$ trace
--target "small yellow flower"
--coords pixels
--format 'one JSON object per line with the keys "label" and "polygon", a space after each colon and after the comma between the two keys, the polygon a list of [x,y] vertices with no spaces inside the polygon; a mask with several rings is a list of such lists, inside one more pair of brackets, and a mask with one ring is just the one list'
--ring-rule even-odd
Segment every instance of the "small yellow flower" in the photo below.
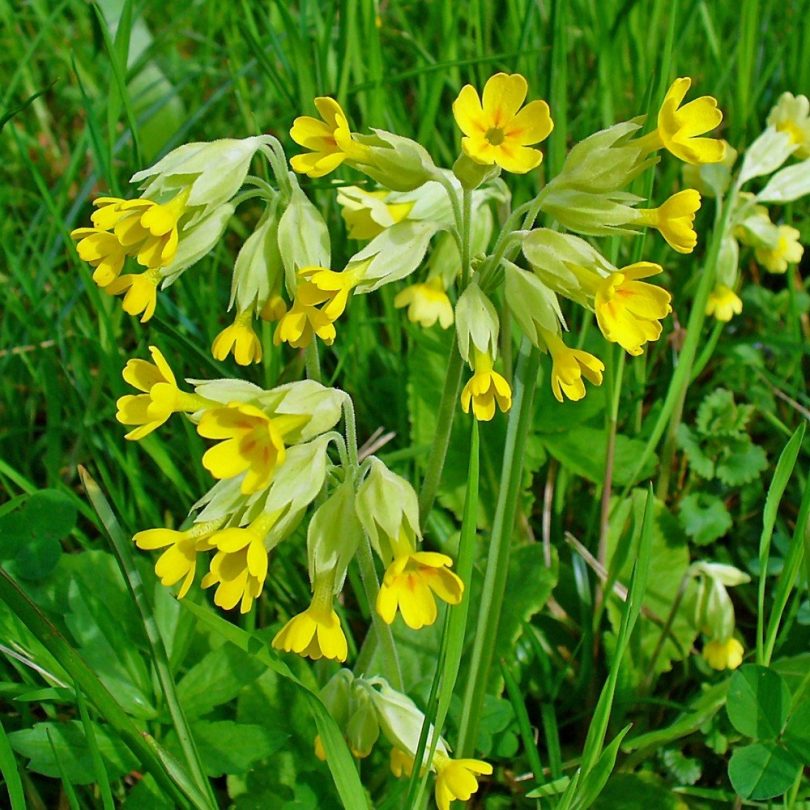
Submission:
{"label": "small yellow flower", "polygon": [[[313,100],[322,120],[309,116],[301,116],[296,118],[290,131],[291,139],[311,152],[292,157],[289,162],[295,172],[307,174],[310,178],[318,178],[324,176],[335,169],[354,153],[353,142],[346,115],[337,101],[328,97],[320,97]],[[357,151],[363,151],[358,145]]]}
{"label": "small yellow flower", "polygon": [[734,315],[739,315],[742,311],[742,302],[732,289],[724,285],[719,285],[708,295],[705,314],[709,316],[713,315],[719,321],[727,322],[731,320]]}
{"label": "small yellow flower", "polygon": [[553,394],[559,402],[563,402],[564,396],[573,401],[582,400],[586,392],[583,377],[595,385],[601,385],[603,377],[604,365],[598,358],[584,351],[568,348],[560,337],[554,333],[542,329],[541,333],[552,357],[551,385]]}
{"label": "small yellow flower", "polygon": [[414,763],[414,757],[394,745],[390,752],[390,770],[395,778],[400,778],[404,776],[409,777],[412,775]]}
{"label": "small yellow flower", "polygon": [[237,364],[244,366],[260,362],[262,358],[262,345],[252,326],[253,315],[250,311],[238,313],[233,323],[218,334],[212,344],[212,353],[215,359],[223,362],[232,351]]}
{"label": "small yellow flower", "polygon": [[144,323],[151,319],[156,309],[157,295],[157,287],[161,280],[161,275],[159,269],[153,268],[138,274],[127,274],[119,277],[110,282],[104,289],[107,294],[112,295],[124,294],[122,305],[123,310],[133,316],[143,315],[139,320]]}
{"label": "small yellow flower", "polygon": [[76,247],[79,257],[90,264],[94,269],[92,279],[100,287],[106,287],[119,276],[124,266],[127,253],[114,234],[95,228],[78,228],[71,232],[71,237],[79,240]]}
{"label": "small yellow flower", "polygon": [[643,345],[649,341],[657,340],[662,330],[661,321],[671,310],[671,296],[665,289],[637,280],[661,273],[662,269],[659,265],[649,262],[638,262],[611,274],[600,281],[596,289],[594,306],[598,325],[606,339],[619,344],[631,355],[637,356],[643,353]]}
{"label": "small yellow flower", "polygon": [[408,307],[407,316],[411,322],[420,324],[424,329],[432,326],[438,321],[442,329],[447,329],[453,324],[454,318],[452,303],[447,295],[441,278],[437,276],[423,283],[413,284],[400,291],[394,298],[394,304],[396,308]]}
{"label": "small yellow flower", "polygon": [[803,247],[799,241],[800,233],[797,229],[781,224],[778,228],[778,237],[776,245],[772,248],[756,247],[755,252],[756,259],[767,271],[774,273],[782,273],[786,272],[788,265],[800,262],[803,255]]}
{"label": "small yellow flower", "polygon": [[716,99],[710,96],[704,96],[681,106],[692,81],[687,76],[675,80],[667,92],[658,115],[657,128],[640,139],[637,144],[649,152],[664,148],[676,157],[690,164],[718,163],[723,161],[725,154],[725,143],[717,139],[698,137],[720,125],[723,118],[722,112],[718,109]]}
{"label": "small yellow flower", "polygon": [[[446,555],[434,552],[421,552],[413,550],[405,536],[400,534],[400,545],[405,545],[405,549],[395,549],[397,555],[386,571],[376,601],[376,610],[386,623],[392,624],[399,608],[406,624],[413,630],[434,624],[438,614],[434,596],[451,605],[460,604],[464,588],[462,580],[449,569],[453,561]],[[398,554],[402,550],[406,553]]]}
{"label": "small yellow flower", "polygon": [[466,801],[479,789],[477,775],[490,775],[493,771],[492,765],[483,761],[474,759],[453,759],[447,756],[439,757],[438,752],[433,761],[437,771],[435,790],[435,800],[439,810],[449,810],[452,801],[457,800]]}
{"label": "small yellow flower", "polygon": [[209,571],[201,582],[203,589],[218,584],[214,597],[214,603],[228,611],[240,603],[240,613],[248,613],[255,599],[261,594],[268,570],[268,555],[264,543],[265,537],[278,516],[277,512],[258,516],[249,526],[242,528],[227,528],[214,533],[208,541],[217,551],[211,562]]}
{"label": "small yellow flower", "polygon": [[287,311],[286,303],[279,293],[275,293],[270,296],[260,311],[260,316],[263,320],[271,322],[279,321],[283,318]]}
{"label": "small yellow flower", "polygon": [[276,649],[294,653],[317,660],[323,657],[345,662],[348,652],[347,641],[340,624],[340,620],[332,605],[333,601],[334,571],[330,571],[315,580],[313,599],[308,609],[289,620],[273,639],[272,646]]}
{"label": "small yellow flower", "polygon": [[197,395],[181,391],[178,387],[172,370],[157,347],[149,346],[154,363],[139,359],[132,359],[127,362],[122,374],[124,380],[138,390],[145,393],[134,395],[126,395],[118,399],[116,418],[121,424],[138,426],[124,437],[130,440],[142,439],[167,421],[170,415],[177,412],[191,413],[205,407],[209,403],[203,398]]}
{"label": "small yellow flower", "polygon": [[527,80],[521,75],[498,73],[490,78],[485,85],[482,99],[472,85],[464,85],[453,105],[453,111],[456,122],[464,134],[462,141],[463,152],[476,163],[488,165],[496,164],[508,172],[525,173],[538,166],[542,160],[542,151],[529,147],[544,140],[554,128],[546,101],[532,101],[521,109],[528,90]]}
{"label": "small yellow flower", "polygon": [[743,659],[744,651],[743,645],[736,639],[732,637],[723,641],[717,640],[711,640],[705,644],[702,654],[709,666],[716,670],[735,669],[741,665]]}
{"label": "small yellow flower", "polygon": [[193,582],[196,570],[196,558],[198,553],[208,551],[212,548],[208,539],[218,526],[218,522],[205,522],[193,525],[191,529],[184,531],[178,531],[162,528],[152,529],[139,532],[134,535],[133,539],[138,548],[145,550],[168,548],[158,559],[155,566],[155,572],[164,586],[171,586],[184,577],[183,583],[177,597],[183,599]]}
{"label": "small yellow flower", "polygon": [[341,206],[341,214],[349,230],[348,238],[359,240],[369,240],[380,234],[387,228],[407,218],[414,206],[414,201],[388,203],[384,201],[390,197],[390,192],[384,190],[368,192],[357,187],[349,187],[338,192],[338,202]]}
{"label": "small yellow flower", "polygon": [[360,281],[366,265],[355,269],[337,272],[321,267],[306,267],[299,270],[299,278],[295,298],[290,309],[281,319],[274,335],[274,344],[285,342],[296,348],[308,347],[315,334],[328,345],[333,344],[336,334],[334,323],[345,310],[351,292]]}
{"label": "small yellow flower", "polygon": [[474,348],[474,375],[465,385],[461,394],[461,401],[463,412],[469,413],[471,405],[475,418],[481,421],[489,421],[494,417],[496,403],[502,412],[507,412],[511,407],[511,388],[503,376],[493,370],[493,361],[491,356]]}
{"label": "small yellow flower", "polygon": [[673,195],[658,208],[650,209],[639,209],[637,222],[657,229],[672,248],[678,252],[686,254],[693,251],[697,243],[697,235],[693,227],[695,216],[700,207],[701,199],[699,192],[694,189],[687,189]]}
{"label": "small yellow flower", "polygon": [[197,427],[200,436],[221,441],[205,452],[202,461],[204,466],[216,479],[226,479],[246,473],[241,485],[242,494],[248,494],[259,491],[268,485],[273,477],[276,467],[283,463],[286,453],[284,438],[307,422],[310,416],[284,415],[271,417],[256,406],[237,402],[220,407],[211,408],[203,414]]}
{"label": "small yellow flower", "polygon": [[767,123],[778,131],[786,132],[798,147],[794,153],[795,157],[802,159],[810,157],[810,100],[804,95],[794,96],[788,92],[784,92],[768,116]]}

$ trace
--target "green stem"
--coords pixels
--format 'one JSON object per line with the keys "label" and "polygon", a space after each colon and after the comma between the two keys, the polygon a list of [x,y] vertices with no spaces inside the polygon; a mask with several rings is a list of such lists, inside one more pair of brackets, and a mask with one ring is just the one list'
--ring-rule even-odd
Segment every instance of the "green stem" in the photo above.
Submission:
{"label": "green stem", "polygon": [[512,536],[522,481],[523,453],[532,423],[533,409],[533,397],[541,353],[524,338],[516,367],[513,405],[509,415],[498,499],[496,507],[489,553],[481,595],[470,669],[471,676],[465,691],[457,749],[462,757],[472,754],[477,739],[485,694],[493,659],[501,611],[505,594]]}
{"label": "green stem", "polygon": [[471,219],[472,191],[464,188],[462,198],[462,220],[461,243],[461,260],[462,270],[460,288],[459,292],[463,291],[469,282],[471,267]]}
{"label": "green stem", "polygon": [[317,342],[314,337],[312,341],[307,347],[305,351],[305,360],[307,377],[311,380],[318,382],[322,382],[322,377],[318,349]]}

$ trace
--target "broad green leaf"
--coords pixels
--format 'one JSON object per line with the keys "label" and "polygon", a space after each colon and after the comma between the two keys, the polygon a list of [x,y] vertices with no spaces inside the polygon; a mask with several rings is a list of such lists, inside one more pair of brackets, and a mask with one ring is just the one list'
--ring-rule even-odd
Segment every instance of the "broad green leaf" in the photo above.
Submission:
{"label": "broad green leaf", "polygon": [[662,752],[661,757],[667,769],[679,784],[693,785],[698,782],[702,774],[702,767],[701,762],[698,758],[686,757],[679,749],[668,749]]}
{"label": "broad green leaf", "polygon": [[729,439],[724,451],[716,462],[716,474],[718,479],[728,486],[739,486],[754,480],[768,467],[767,457],[764,450],[751,442],[750,438],[746,436],[743,438]]}
{"label": "broad green leaf", "polygon": [[722,499],[708,493],[699,492],[688,495],[681,501],[679,515],[681,525],[688,536],[699,545],[706,545],[724,536],[732,526],[732,520]]}
{"label": "broad green leaf", "polygon": [[707,437],[737,436],[744,432],[753,410],[752,405],[736,405],[732,391],[719,387],[704,398],[698,410],[696,422],[697,431]]}
{"label": "broad green leaf", "polygon": [[683,423],[678,426],[676,436],[678,445],[685,453],[692,471],[706,480],[712,480],[715,475],[715,468],[713,459],[704,452],[701,442],[696,433]]}
{"label": "broad green leaf", "polygon": [[764,742],[745,746],[734,751],[729,762],[728,772],[731,783],[737,793],[744,799],[761,800],[773,798],[785,793],[794,783],[801,770],[801,763],[789,752],[774,742]]}
{"label": "broad green leaf", "polygon": [[[10,733],[8,737],[13,749],[19,754],[30,759],[28,767],[35,772],[54,777],[61,776],[60,765],[67,779],[74,784],[91,784],[96,781],[90,750],[80,721],[70,721],[66,723],[35,723],[33,727]],[[95,725],[94,729],[97,744],[107,773],[111,779],[118,778],[137,767],[138,762],[121,740],[107,731],[105,727]]]}
{"label": "broad green leaf", "polygon": [[780,733],[785,723],[790,705],[791,699],[789,690],[781,676],[770,668],[752,664],[747,664],[736,670],[732,676],[728,694],[727,711],[732,724],[740,733],[758,740],[766,740],[775,739]]}
{"label": "broad green leaf", "polygon": [[810,764],[810,703],[805,696],[804,700],[790,712],[783,733],[783,739],[787,748],[806,765]]}

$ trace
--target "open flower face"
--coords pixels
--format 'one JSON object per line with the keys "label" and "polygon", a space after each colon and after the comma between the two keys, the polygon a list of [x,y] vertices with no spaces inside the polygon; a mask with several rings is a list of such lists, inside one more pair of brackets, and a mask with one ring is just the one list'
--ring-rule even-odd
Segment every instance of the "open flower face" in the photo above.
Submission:
{"label": "open flower face", "polygon": [[657,340],[663,330],[660,322],[671,310],[671,296],[665,289],[638,280],[660,273],[662,269],[659,265],[648,262],[640,262],[626,267],[602,280],[595,293],[595,308],[598,325],[607,340],[618,343],[631,355],[637,356],[643,353],[643,346],[649,341]]}
{"label": "open flower face", "polygon": [[322,119],[306,116],[296,118],[289,133],[294,141],[310,151],[290,158],[290,164],[295,171],[316,178],[322,177],[340,166],[349,155],[338,142],[351,142],[351,135],[346,115],[337,101],[328,97],[318,97],[314,103]]}
{"label": "open flower face", "polygon": [[498,73],[487,81],[481,99],[473,85],[465,85],[453,105],[453,111],[457,124],[464,134],[462,148],[465,154],[477,163],[489,165],[496,164],[505,170],[516,173],[525,173],[538,166],[542,160],[542,152],[529,146],[544,140],[552,132],[553,125],[546,101],[532,101],[521,109],[528,90],[526,79],[522,75]]}
{"label": "open flower face", "polygon": [[437,770],[435,790],[435,798],[439,810],[449,810],[451,803],[456,800],[467,801],[478,789],[478,775],[490,775],[493,771],[492,765],[484,761],[473,759],[454,759],[447,757],[441,758],[437,757],[438,761],[434,763]]}

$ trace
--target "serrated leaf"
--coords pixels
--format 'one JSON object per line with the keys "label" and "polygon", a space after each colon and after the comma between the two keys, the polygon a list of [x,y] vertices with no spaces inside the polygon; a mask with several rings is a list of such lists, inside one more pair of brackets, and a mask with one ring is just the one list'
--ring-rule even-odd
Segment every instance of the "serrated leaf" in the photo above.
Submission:
{"label": "serrated leaf", "polygon": [[729,779],[736,792],[744,799],[764,800],[776,797],[786,792],[794,783],[801,770],[801,763],[785,749],[774,742],[764,742],[745,746],[734,751],[730,760],[728,768]]}
{"label": "serrated leaf", "polygon": [[679,512],[680,523],[686,533],[697,545],[706,545],[725,535],[732,526],[732,519],[721,499],[708,493],[693,493],[684,498],[681,502]]}
{"label": "serrated leaf", "polygon": [[689,785],[693,785],[698,782],[702,775],[702,767],[699,759],[687,757],[678,749],[666,749],[662,754],[662,759],[665,765],[674,778],[681,784]]}
{"label": "serrated leaf", "polygon": [[691,469],[694,473],[707,480],[711,480],[715,477],[714,461],[704,452],[700,441],[695,433],[687,425],[682,423],[678,426],[676,437],[678,446],[684,451]]}
{"label": "serrated leaf", "polygon": [[707,395],[703,400],[698,410],[696,425],[698,432],[707,437],[735,436],[744,432],[753,408],[749,405],[736,405],[732,391],[720,388]]}
{"label": "serrated leaf", "polygon": [[[71,721],[64,723],[49,722],[36,723],[33,727],[9,733],[8,738],[13,749],[20,755],[29,759],[28,767],[34,772],[57,778],[63,775],[73,784],[92,784],[96,779],[90,749],[80,721]],[[106,772],[111,779],[116,779],[137,767],[138,761],[119,738],[108,733],[105,727],[94,725],[94,733],[97,746],[103,760]]]}
{"label": "serrated leaf", "polygon": [[763,448],[753,444],[747,436],[743,439],[732,439],[716,463],[716,474],[718,479],[728,486],[739,486],[756,479],[763,470],[768,466],[767,457]]}
{"label": "serrated leaf", "polygon": [[727,711],[730,721],[738,732],[752,738],[762,740],[775,739],[780,733],[786,720],[791,700],[790,693],[784,679],[775,671],[763,666],[752,664],[747,664],[736,670],[732,676],[728,694]]}

